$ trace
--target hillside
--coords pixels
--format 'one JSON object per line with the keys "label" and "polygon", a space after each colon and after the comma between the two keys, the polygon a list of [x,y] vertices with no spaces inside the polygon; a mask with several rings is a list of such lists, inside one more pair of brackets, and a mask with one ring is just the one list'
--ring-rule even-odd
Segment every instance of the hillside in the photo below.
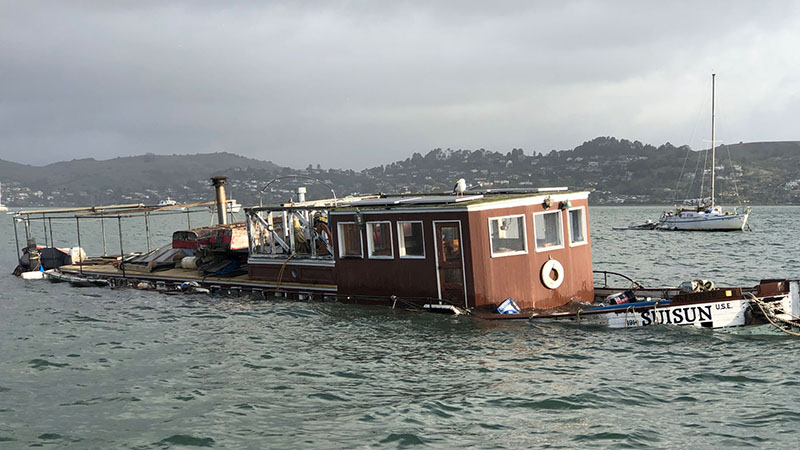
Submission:
{"label": "hillside", "polygon": [[4,203],[14,205],[42,204],[47,205],[79,205],[127,201],[155,203],[162,197],[170,196],[189,201],[196,198],[196,193],[202,193],[204,200],[208,193],[208,179],[214,175],[226,175],[236,178],[235,172],[247,169],[254,169],[266,174],[278,171],[279,167],[271,162],[242,157],[231,153],[212,153],[191,155],[145,155],[104,160],[84,159],[53,163],[43,167],[28,166],[0,160],[0,178],[3,184]]}
{"label": "hillside", "polygon": [[[407,159],[360,171],[316,168],[311,164],[303,170],[280,167],[272,163],[225,153],[186,155],[147,155],[98,161],[93,159],[76,160],[35,167],[0,161],[0,180],[3,184],[4,203],[14,206],[45,205],[83,205],[133,201],[153,204],[168,196],[182,202],[208,200],[212,194],[207,181],[213,175],[229,175],[229,193],[243,204],[257,204],[263,186],[274,177],[296,174],[315,177],[334,189],[339,196],[351,193],[449,191],[457,178],[464,177],[469,185],[488,187],[520,187],[565,186],[592,191],[591,204],[670,204],[676,200],[699,197],[701,185],[708,196],[710,166],[705,152],[692,151],[686,146],[676,147],[669,143],[658,146],[609,137],[599,137],[570,150],[528,154],[518,148],[506,153],[484,150],[435,149],[425,154],[415,153]],[[737,204],[736,191],[744,201],[757,204],[800,204],[800,142],[761,142],[719,146],[717,150],[717,198],[723,204]],[[274,184],[263,196],[265,201],[289,199],[296,184],[288,182]],[[309,182],[309,197],[314,198],[331,195],[327,187]]]}

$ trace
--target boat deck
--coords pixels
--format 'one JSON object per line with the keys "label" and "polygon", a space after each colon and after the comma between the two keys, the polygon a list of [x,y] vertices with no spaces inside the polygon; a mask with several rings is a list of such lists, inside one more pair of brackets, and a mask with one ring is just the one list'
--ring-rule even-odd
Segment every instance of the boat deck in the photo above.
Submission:
{"label": "boat deck", "polygon": [[211,289],[235,289],[247,291],[263,291],[277,290],[301,294],[335,295],[337,291],[337,286],[332,284],[319,284],[301,283],[286,281],[281,282],[252,280],[245,274],[230,277],[214,276],[207,276],[195,269],[175,268],[151,272],[128,270],[124,273],[111,264],[93,264],[89,265],[67,265],[59,267],[60,271],[68,274],[107,279],[131,283],[138,281],[146,281],[164,284],[167,288],[176,287],[185,282],[197,282],[203,287]]}

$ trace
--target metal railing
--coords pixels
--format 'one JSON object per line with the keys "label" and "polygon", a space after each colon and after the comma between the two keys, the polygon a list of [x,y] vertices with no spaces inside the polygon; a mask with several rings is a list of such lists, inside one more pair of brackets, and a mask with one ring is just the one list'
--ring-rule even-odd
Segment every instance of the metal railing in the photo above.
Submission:
{"label": "metal railing", "polygon": [[294,258],[333,259],[333,249],[332,234],[327,224],[328,210],[316,207],[297,206],[274,208],[266,207],[246,208],[246,221],[249,243],[250,256],[268,256],[284,258],[294,254]]}

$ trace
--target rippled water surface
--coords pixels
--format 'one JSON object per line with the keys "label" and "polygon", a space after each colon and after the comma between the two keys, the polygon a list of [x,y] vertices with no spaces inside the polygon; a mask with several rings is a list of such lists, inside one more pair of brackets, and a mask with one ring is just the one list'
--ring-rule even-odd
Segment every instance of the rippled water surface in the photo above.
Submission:
{"label": "rippled water surface", "polygon": [[[150,292],[72,287],[0,276],[0,448],[47,446],[62,448],[159,448],[200,446],[222,448],[451,448],[716,447],[797,448],[800,408],[800,338],[743,336],[662,326],[616,331],[559,325],[490,322],[421,313],[335,304],[202,296],[166,296]],[[761,278],[800,277],[798,208],[755,208],[751,233],[722,234],[616,231],[610,228],[657,218],[661,208],[591,208],[590,213],[595,268],[625,272],[647,285],[675,284],[691,278],[707,278],[723,284],[752,284]],[[13,268],[15,240],[10,223],[0,224],[6,237],[0,261],[8,274]],[[181,223],[166,218],[167,225],[154,227],[156,244]],[[125,247],[132,248],[136,233],[127,230]],[[102,244],[82,242],[84,246],[102,252]],[[81,224],[82,232],[95,233],[90,225]]]}

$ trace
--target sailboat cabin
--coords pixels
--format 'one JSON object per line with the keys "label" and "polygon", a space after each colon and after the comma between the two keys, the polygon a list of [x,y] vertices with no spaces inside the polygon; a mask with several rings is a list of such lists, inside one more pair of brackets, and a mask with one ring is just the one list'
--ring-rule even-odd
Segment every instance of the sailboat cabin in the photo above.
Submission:
{"label": "sailboat cabin", "polygon": [[[248,264],[251,279],[281,282],[284,287],[325,286],[339,297],[386,299],[398,298],[423,304],[439,299],[459,307],[490,310],[510,297],[523,309],[550,309],[575,301],[591,302],[594,295],[590,239],[588,221],[588,193],[557,188],[550,190],[488,192],[472,195],[424,195],[378,196],[337,201],[335,205],[309,202],[282,205],[282,209],[250,208],[251,249]],[[299,236],[304,243],[303,255],[291,248],[290,241],[297,242]],[[286,258],[293,251],[294,257]]]}

